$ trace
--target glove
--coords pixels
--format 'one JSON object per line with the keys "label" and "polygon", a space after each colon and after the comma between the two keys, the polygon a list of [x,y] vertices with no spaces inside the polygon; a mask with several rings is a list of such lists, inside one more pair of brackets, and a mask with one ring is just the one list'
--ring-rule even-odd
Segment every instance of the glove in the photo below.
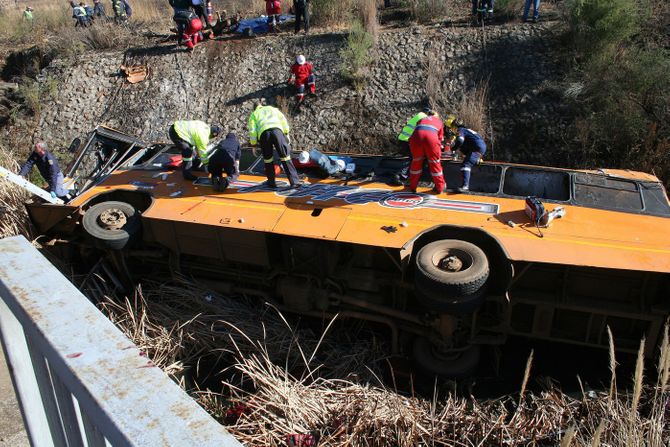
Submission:
{"label": "glove", "polygon": [[288,84],[290,85],[294,83],[292,76],[291,79],[290,77],[287,81],[287,85]]}
{"label": "glove", "polygon": [[56,199],[57,198],[57,194],[53,191],[51,191],[50,194],[53,199]]}

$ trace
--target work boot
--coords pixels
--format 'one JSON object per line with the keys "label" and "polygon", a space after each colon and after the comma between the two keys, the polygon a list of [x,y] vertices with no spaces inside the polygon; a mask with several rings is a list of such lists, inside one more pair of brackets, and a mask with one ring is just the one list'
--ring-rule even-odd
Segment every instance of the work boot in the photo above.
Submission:
{"label": "work boot", "polygon": [[392,186],[402,186],[403,184],[403,182],[401,180],[400,175],[396,173],[397,174],[394,174],[390,182],[388,183]]}
{"label": "work boot", "polygon": [[464,186],[457,188],[457,191],[460,193],[468,193],[469,191],[469,187],[464,185]]}

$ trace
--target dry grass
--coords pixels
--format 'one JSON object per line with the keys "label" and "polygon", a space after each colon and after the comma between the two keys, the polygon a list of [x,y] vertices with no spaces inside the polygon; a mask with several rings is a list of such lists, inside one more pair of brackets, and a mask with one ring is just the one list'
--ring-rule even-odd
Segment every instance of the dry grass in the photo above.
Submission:
{"label": "dry grass", "polygon": [[[637,384],[633,393],[621,392],[610,400],[607,392],[591,392],[579,398],[570,397],[551,385],[537,393],[524,390],[519,401],[511,395],[489,400],[478,400],[436,390],[431,398],[401,394],[384,386],[378,378],[379,372],[370,367],[380,356],[379,348],[355,336],[345,345],[335,335],[350,331],[335,330],[332,321],[321,335],[305,329],[297,330],[281,314],[266,306],[262,308],[243,297],[231,298],[219,296],[196,284],[183,282],[175,284],[148,283],[132,300],[119,304],[110,299],[102,307],[126,333],[158,364],[174,377],[203,355],[223,355],[230,364],[220,392],[192,387],[191,394],[239,440],[247,445],[285,446],[287,434],[314,434],[323,446],[493,446],[618,446],[644,445],[661,447],[670,439],[670,394],[662,387],[668,358],[667,325],[665,340],[658,364],[658,380],[656,386]],[[527,364],[524,386],[530,378],[531,355]],[[642,372],[635,372],[636,380],[642,380]]]}
{"label": "dry grass", "polygon": [[426,73],[426,91],[431,107],[443,115],[454,114],[464,122],[466,126],[484,135],[489,135],[490,124],[488,114],[489,79],[483,79],[470,91],[466,91],[457,98],[450,94],[447,87],[448,81],[447,65],[440,58],[446,49],[436,45],[424,65]]}
{"label": "dry grass", "polygon": [[[23,235],[31,240],[31,230],[27,214],[24,204],[29,195],[21,189],[16,187],[13,183],[0,179],[0,238],[16,235]],[[16,160],[17,155],[7,148],[4,144],[0,144],[0,166],[5,168],[14,172],[18,172],[19,166]]]}
{"label": "dry grass", "polygon": [[312,14],[311,19],[315,25],[326,27],[333,27],[335,28],[345,26],[351,21],[351,14],[358,2],[354,0],[311,0],[311,8]]}
{"label": "dry grass", "polygon": [[447,14],[449,10],[448,2],[444,0],[407,0],[413,19],[422,24],[435,22],[433,21],[444,18]]}

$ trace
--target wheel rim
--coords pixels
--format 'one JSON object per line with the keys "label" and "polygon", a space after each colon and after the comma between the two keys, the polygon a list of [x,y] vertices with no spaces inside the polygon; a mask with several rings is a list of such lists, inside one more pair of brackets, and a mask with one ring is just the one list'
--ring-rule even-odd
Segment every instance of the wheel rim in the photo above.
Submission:
{"label": "wheel rim", "polygon": [[432,258],[432,262],[435,267],[447,273],[457,273],[466,270],[472,266],[474,261],[472,256],[463,250],[453,249],[437,252]]}
{"label": "wheel rim", "polygon": [[122,228],[127,222],[127,217],[125,213],[121,210],[117,208],[112,208],[104,211],[99,215],[98,221],[101,227],[106,230],[118,230]]}

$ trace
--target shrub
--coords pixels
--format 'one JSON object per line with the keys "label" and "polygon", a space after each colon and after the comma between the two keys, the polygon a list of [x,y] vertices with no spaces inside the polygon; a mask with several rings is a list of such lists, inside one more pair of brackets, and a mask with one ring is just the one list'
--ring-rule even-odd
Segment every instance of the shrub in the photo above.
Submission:
{"label": "shrub", "polygon": [[314,24],[322,26],[343,26],[351,21],[351,13],[355,4],[355,0],[311,0],[311,19]]}
{"label": "shrub", "polygon": [[406,0],[407,7],[409,6],[412,18],[420,23],[430,23],[446,15],[448,11],[448,6],[446,0]]}
{"label": "shrub", "polygon": [[524,0],[497,0],[495,3],[495,16],[497,19],[510,20],[520,17],[522,15],[523,9],[525,2]]}
{"label": "shrub", "polygon": [[641,20],[641,14],[643,7],[634,0],[569,0],[566,5],[567,9],[567,20],[570,30],[570,36],[573,44],[578,51],[590,55],[617,47],[639,31]]}
{"label": "shrub", "polygon": [[340,52],[340,56],[342,60],[341,71],[344,77],[351,82],[358,90],[364,86],[367,75],[367,67],[372,61],[371,49],[374,47],[374,39],[372,35],[366,31],[360,20],[355,20],[352,25],[346,40],[346,45]]}
{"label": "shrub", "polygon": [[651,170],[666,176],[666,186],[670,186],[670,157],[668,153],[670,134],[670,93],[667,88],[670,83],[670,53],[663,46],[663,37],[658,35],[658,28],[644,25],[655,20],[642,12],[650,9],[655,0],[572,0],[566,4],[567,35],[572,51],[570,57],[576,62],[568,80],[572,86],[566,92],[566,98],[572,102],[578,121],[574,127],[574,138],[581,147],[581,164],[587,166],[601,165],[604,160],[624,168]]}

